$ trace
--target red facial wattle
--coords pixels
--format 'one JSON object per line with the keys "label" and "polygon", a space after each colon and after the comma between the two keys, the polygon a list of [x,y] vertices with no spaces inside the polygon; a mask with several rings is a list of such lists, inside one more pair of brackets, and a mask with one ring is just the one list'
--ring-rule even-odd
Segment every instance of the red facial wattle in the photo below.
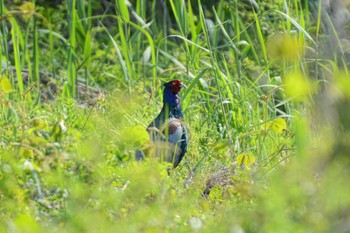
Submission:
{"label": "red facial wattle", "polygon": [[174,94],[176,94],[180,91],[181,87],[182,86],[173,85],[172,84],[171,89]]}
{"label": "red facial wattle", "polygon": [[170,87],[173,93],[176,94],[181,90],[182,85],[180,81],[181,80],[173,80]]}

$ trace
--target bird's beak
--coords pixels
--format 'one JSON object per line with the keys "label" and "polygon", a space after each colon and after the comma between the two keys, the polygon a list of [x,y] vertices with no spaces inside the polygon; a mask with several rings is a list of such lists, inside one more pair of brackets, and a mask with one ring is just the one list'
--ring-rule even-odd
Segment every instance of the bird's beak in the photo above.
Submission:
{"label": "bird's beak", "polygon": [[186,88],[188,87],[184,84],[180,84],[180,87],[182,88]]}

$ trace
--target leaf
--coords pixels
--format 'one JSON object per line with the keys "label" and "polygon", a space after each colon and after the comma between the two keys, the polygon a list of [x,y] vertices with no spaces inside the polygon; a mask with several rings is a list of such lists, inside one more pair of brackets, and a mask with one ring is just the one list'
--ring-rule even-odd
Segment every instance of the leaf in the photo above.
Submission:
{"label": "leaf", "polygon": [[339,72],[339,71],[335,73],[334,77],[334,81],[335,91],[334,91],[336,95],[340,95],[343,97],[344,97],[349,100],[350,98],[350,76],[348,75],[344,72]]}
{"label": "leaf", "polygon": [[2,78],[1,76],[0,82],[0,86],[3,92],[8,93],[13,91],[10,80],[7,77],[3,76]]}
{"label": "leaf", "polygon": [[87,67],[90,67],[91,63],[91,32],[90,30],[86,32],[85,42],[84,47],[84,56],[85,64],[83,64]]}
{"label": "leaf", "polygon": [[198,84],[202,90],[208,90],[208,85],[204,79],[202,78],[210,68],[206,67],[194,78],[186,89],[183,95],[183,99],[186,99],[187,95],[191,93],[195,85]]}
{"label": "leaf", "polygon": [[67,130],[66,126],[65,125],[63,120],[60,121],[55,123],[55,124],[52,128],[51,133],[50,135],[54,138],[55,142],[58,142],[62,136]]}
{"label": "leaf", "polygon": [[142,64],[147,64],[149,61],[151,57],[151,46],[148,46],[143,53],[142,60]]}
{"label": "leaf", "polygon": [[116,4],[118,8],[120,13],[123,20],[127,23],[130,21],[130,18],[128,9],[127,4],[127,0],[116,0]]}
{"label": "leaf", "polygon": [[216,145],[213,145],[213,148],[216,154],[222,154],[229,150],[230,148],[230,143],[228,141],[224,141],[222,142],[218,142],[214,144]]}
{"label": "leaf", "polygon": [[39,225],[34,218],[30,215],[20,214],[15,220],[14,222],[16,227],[16,230],[18,230],[18,232],[28,233],[31,232],[42,232]]}
{"label": "leaf", "polygon": [[150,139],[150,137],[148,133],[143,126],[139,125],[134,126],[130,127],[129,127],[123,131],[123,132],[121,136],[121,141],[122,145],[129,148],[130,149],[139,149],[147,143]]}
{"label": "leaf", "polygon": [[297,101],[306,101],[309,94],[313,94],[316,90],[315,82],[314,84],[309,78],[304,76],[299,72],[295,72],[287,75],[284,80],[285,87],[285,91],[287,96],[293,98]]}
{"label": "leaf", "polygon": [[31,2],[26,2],[19,7],[20,10],[23,14],[24,19],[27,21],[30,19],[35,12],[35,5]]}
{"label": "leaf", "polygon": [[312,41],[314,45],[318,45],[317,44],[313,39],[311,35],[299,24],[292,18],[288,15],[278,10],[274,10],[284,16],[286,19],[290,20],[290,21],[300,32],[304,33],[305,36],[311,41]]}
{"label": "leaf", "polygon": [[44,120],[39,118],[37,118],[32,121],[33,126],[37,129],[46,130],[48,129],[48,125],[47,121]]}
{"label": "leaf", "polygon": [[246,153],[243,153],[239,155],[236,158],[236,162],[240,165],[242,166],[243,165],[249,168],[253,163],[255,163],[256,160],[254,156],[250,154]]}
{"label": "leaf", "polygon": [[266,44],[268,56],[271,59],[278,62],[285,60],[291,61],[295,61],[299,59],[300,57],[304,52],[304,46],[301,44],[296,36],[286,35],[273,35],[273,36],[269,38]]}
{"label": "leaf", "polygon": [[31,2],[24,2],[24,4],[23,4],[18,8],[24,13],[35,11],[35,5]]}
{"label": "leaf", "polygon": [[278,118],[272,121],[268,122],[261,127],[261,130],[265,131],[269,131],[270,129],[276,133],[278,134],[282,132],[287,129],[287,125],[285,119],[281,118]]}
{"label": "leaf", "polygon": [[273,131],[277,132],[275,133],[280,133],[287,129],[287,125],[285,119],[281,118],[277,118],[279,119],[274,120],[272,126],[271,126]]}
{"label": "leaf", "polygon": [[29,159],[34,159],[34,153],[32,149],[25,148],[21,147],[20,150],[20,154],[22,158]]}

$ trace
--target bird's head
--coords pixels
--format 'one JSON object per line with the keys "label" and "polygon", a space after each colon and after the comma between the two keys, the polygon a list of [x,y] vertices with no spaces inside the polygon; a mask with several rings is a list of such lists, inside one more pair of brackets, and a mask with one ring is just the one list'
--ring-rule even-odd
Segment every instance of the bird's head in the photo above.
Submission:
{"label": "bird's head", "polygon": [[177,79],[173,80],[164,84],[165,88],[170,88],[173,93],[176,94],[180,91],[182,87],[186,87],[185,85],[181,83],[181,81]]}
{"label": "bird's head", "polygon": [[164,84],[165,87],[164,90],[163,102],[172,105],[178,105],[179,103],[179,98],[177,94],[179,93],[182,87],[187,87],[183,84],[182,84],[180,80],[177,79],[173,80]]}

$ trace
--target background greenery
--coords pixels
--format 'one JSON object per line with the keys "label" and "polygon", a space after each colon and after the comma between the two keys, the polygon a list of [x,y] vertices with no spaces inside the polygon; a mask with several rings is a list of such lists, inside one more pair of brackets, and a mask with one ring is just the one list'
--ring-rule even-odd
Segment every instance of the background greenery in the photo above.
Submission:
{"label": "background greenery", "polygon": [[[25,2],[16,0],[0,2],[1,105],[0,120],[0,223],[1,232],[239,232],[350,232],[349,147],[350,110],[349,44],[342,32],[337,31],[337,27],[328,27],[322,15],[327,9],[317,1],[282,0],[268,1],[133,0],[127,1],[58,0]],[[186,156],[178,168],[167,172],[169,166],[150,156],[142,163],[134,162],[134,150],[142,148],[152,155],[152,147],[145,129],[158,112],[161,105],[162,83],[175,78],[180,79],[189,87],[181,91],[181,101],[190,135],[190,142]],[[209,187],[212,191],[207,195],[202,193]]]}

